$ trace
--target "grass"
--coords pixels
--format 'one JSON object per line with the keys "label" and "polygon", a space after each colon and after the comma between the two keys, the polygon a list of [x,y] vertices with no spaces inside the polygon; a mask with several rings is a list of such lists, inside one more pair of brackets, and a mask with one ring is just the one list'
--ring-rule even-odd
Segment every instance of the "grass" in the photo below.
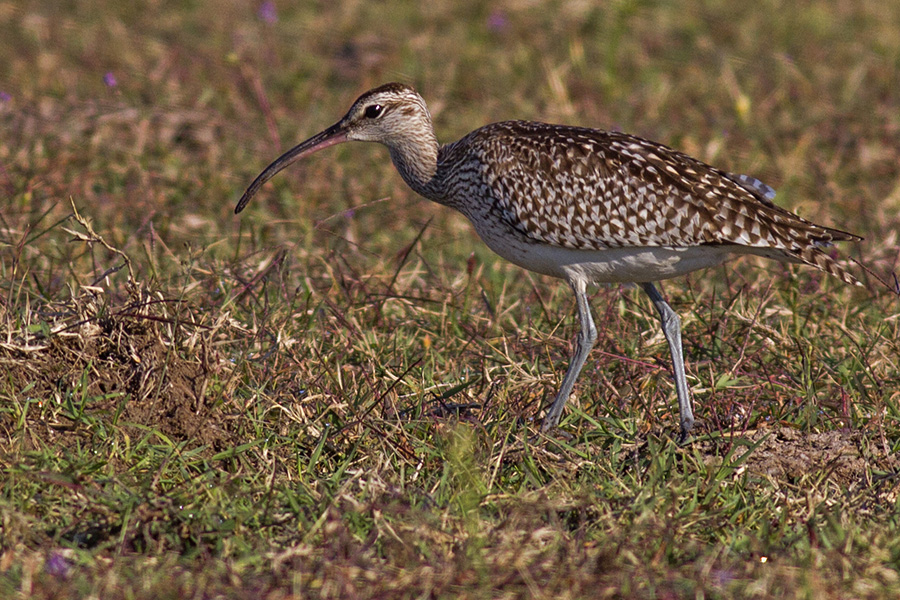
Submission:
{"label": "grass", "polygon": [[[900,443],[900,320],[897,299],[874,278],[894,281],[900,242],[900,101],[896,93],[900,8],[877,2],[725,3],[431,3],[419,9],[397,3],[154,3],[152,11],[102,0],[87,4],[38,1],[0,5],[0,257],[0,596],[25,598],[339,597],[892,598],[899,594],[898,454]],[[666,345],[650,302],[630,289],[602,288],[591,298],[600,337],[556,436],[537,436],[539,418],[564,373],[577,326],[571,294],[564,285],[507,265],[482,246],[463,217],[419,199],[401,183],[383,149],[356,144],[332,149],[275,178],[238,218],[230,213],[245,185],[282,150],[335,121],[361,91],[392,79],[415,84],[431,105],[439,138],[449,141],[490,120],[526,118],[627,130],[665,143],[733,172],[752,174],[778,188],[778,203],[812,220],[861,234],[867,241],[838,249],[871,270],[854,269],[868,286],[857,291],[810,269],[746,259],[662,285],[683,322],[688,374],[700,423],[690,446],[674,446],[677,418]]]}

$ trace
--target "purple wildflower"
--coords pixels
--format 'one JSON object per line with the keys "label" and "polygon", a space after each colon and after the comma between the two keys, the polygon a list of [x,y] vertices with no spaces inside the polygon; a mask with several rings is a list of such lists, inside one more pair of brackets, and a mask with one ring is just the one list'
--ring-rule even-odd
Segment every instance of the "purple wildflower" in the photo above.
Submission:
{"label": "purple wildflower", "polygon": [[257,12],[258,19],[271,24],[277,22],[278,20],[277,10],[274,2],[270,1],[265,1],[260,6]]}
{"label": "purple wildflower", "polygon": [[69,574],[71,566],[68,559],[56,551],[49,556],[45,562],[44,568],[45,572],[52,576],[59,578],[66,578]]}
{"label": "purple wildflower", "polygon": [[496,32],[500,32],[504,30],[508,27],[509,21],[505,13],[500,10],[494,10],[489,16],[487,22],[487,26],[490,31]]}
{"label": "purple wildflower", "polygon": [[103,77],[103,81],[108,87],[112,88],[117,86],[117,81],[114,74],[111,72],[106,72]]}

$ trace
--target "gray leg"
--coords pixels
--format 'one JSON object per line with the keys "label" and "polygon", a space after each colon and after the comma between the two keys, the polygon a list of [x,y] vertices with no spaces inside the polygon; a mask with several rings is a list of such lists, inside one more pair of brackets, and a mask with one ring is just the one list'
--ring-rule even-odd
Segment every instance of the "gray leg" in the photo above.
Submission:
{"label": "gray leg", "polygon": [[684,443],[694,423],[689,390],[686,381],[683,356],[679,317],[663,298],[652,283],[642,283],[642,287],[649,296],[659,313],[663,331],[668,342],[672,359],[680,416],[681,433],[679,439],[679,443]]}
{"label": "gray leg", "polygon": [[547,431],[558,425],[565,404],[571,392],[581,370],[597,338],[597,332],[592,317],[586,291],[586,284],[582,281],[570,282],[575,293],[581,330],[577,338],[575,353],[571,360],[560,389],[543,422],[542,431]]}

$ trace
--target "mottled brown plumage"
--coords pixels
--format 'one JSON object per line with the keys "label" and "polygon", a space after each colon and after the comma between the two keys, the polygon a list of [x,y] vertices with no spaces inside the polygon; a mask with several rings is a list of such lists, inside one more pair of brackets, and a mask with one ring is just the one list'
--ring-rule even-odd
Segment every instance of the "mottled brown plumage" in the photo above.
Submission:
{"label": "mottled brown plumage", "polygon": [[854,235],[812,223],[774,204],[765,194],[771,189],[751,178],[731,175],[667,147],[628,134],[531,122],[512,121],[487,125],[438,151],[438,172],[457,178],[460,173],[474,170],[473,177],[442,192],[443,202],[466,213],[471,196],[466,193],[473,178],[487,184],[479,202],[487,200],[502,221],[529,242],[582,250],[654,246],[681,247],[711,245],[738,245],[744,252],[815,266],[851,283],[859,283],[821,249],[834,241],[860,240]]}
{"label": "mottled brown plumage", "polygon": [[633,282],[641,284],[659,312],[672,355],[683,439],[692,427],[693,418],[684,371],[678,317],[659,294],[652,282],[722,263],[736,254],[754,254],[782,261],[809,264],[854,285],[860,283],[822,249],[833,242],[860,240],[859,236],[814,224],[774,204],[773,189],[750,176],[729,174],[658,143],[622,133],[523,121],[509,121],[483,126],[454,143],[439,146],[424,99],[405,84],[391,83],[362,94],[341,121],[282,155],[256,178],[239,202],[235,212],[240,212],[263,183],[289,164],[324,147],[347,141],[372,141],[384,144],[403,179],[422,196],[460,211],[471,221],[479,235],[496,253],[525,268],[567,280],[575,291],[581,328],[575,354],[558,393],[544,421],[544,430],[554,427],[597,335],[586,297],[586,285],[607,282]]}

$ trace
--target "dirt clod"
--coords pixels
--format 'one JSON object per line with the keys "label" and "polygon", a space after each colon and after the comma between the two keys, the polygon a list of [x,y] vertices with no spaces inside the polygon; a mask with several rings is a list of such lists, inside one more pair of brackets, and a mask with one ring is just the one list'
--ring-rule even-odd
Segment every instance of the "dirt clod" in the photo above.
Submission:
{"label": "dirt clod", "polygon": [[65,446],[92,434],[92,426],[100,421],[139,426],[130,428],[137,435],[145,435],[146,428],[154,429],[175,441],[191,440],[219,451],[228,445],[228,434],[222,427],[222,417],[207,389],[207,383],[220,362],[211,360],[212,353],[205,335],[193,335],[202,327],[193,320],[185,307],[145,294],[119,301],[94,287],[64,302],[45,306],[32,313],[33,322],[23,323],[14,331],[3,332],[10,342],[0,346],[0,359],[8,373],[3,383],[5,395],[13,397],[25,414],[27,445],[58,443]]}

